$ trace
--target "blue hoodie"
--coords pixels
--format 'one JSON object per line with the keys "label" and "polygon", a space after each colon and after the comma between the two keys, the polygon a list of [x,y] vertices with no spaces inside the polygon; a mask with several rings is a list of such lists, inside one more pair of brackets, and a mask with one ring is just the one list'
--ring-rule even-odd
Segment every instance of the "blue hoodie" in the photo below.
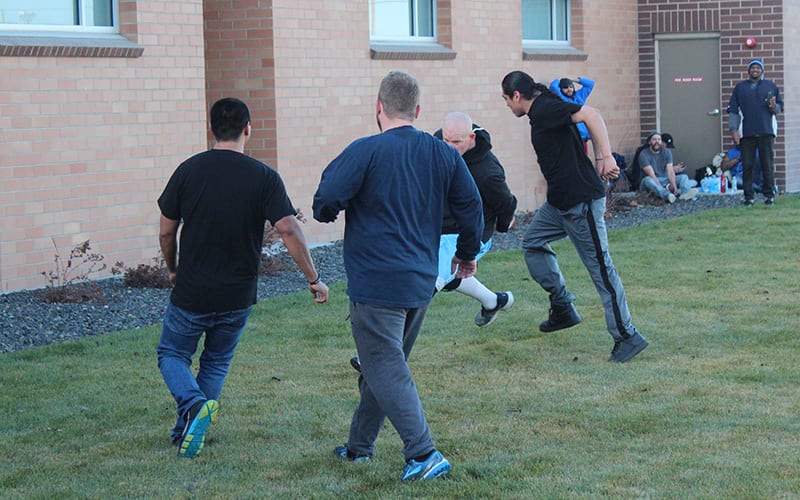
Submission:
{"label": "blue hoodie", "polygon": [[[560,79],[553,80],[550,85],[550,90],[564,101],[581,105],[585,104],[596,83],[592,80],[584,77],[579,77],[577,82],[581,85],[581,89],[575,90],[572,97],[568,97],[562,93],[559,85]],[[590,135],[586,126],[583,122],[577,124],[581,137],[585,141],[590,140]]]}

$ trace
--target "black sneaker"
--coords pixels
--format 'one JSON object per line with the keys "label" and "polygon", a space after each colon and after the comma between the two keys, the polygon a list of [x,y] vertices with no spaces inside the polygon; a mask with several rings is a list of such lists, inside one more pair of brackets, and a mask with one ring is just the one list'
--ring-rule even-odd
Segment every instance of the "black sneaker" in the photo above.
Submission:
{"label": "black sneaker", "polygon": [[194,419],[197,415],[199,413],[200,409],[206,401],[202,400],[195,403],[190,409],[185,412],[184,417],[184,426],[180,434],[172,437],[172,441],[173,445],[180,447]]}
{"label": "black sneaker", "polygon": [[475,324],[479,327],[483,327],[488,326],[494,322],[499,311],[510,309],[514,302],[514,297],[511,291],[504,292],[496,293],[497,299],[497,304],[495,308],[491,309],[486,309],[482,307],[475,319]]}
{"label": "black sneaker", "polygon": [[620,341],[619,346],[615,346],[616,352],[612,351],[612,356],[610,361],[620,363],[627,362],[644,350],[648,345],[648,341],[637,332],[632,337]]}
{"label": "black sneaker", "polygon": [[753,199],[745,199],[743,203],[743,205],[748,206],[753,206],[755,202],[755,200]]}
{"label": "black sneaker", "polygon": [[609,358],[608,361],[613,361],[615,356],[619,349],[620,345],[623,342],[620,340],[616,340],[613,347]]}
{"label": "black sneaker", "polygon": [[548,319],[540,324],[539,328],[541,332],[545,332],[546,333],[568,328],[576,325],[580,323],[582,319],[573,305],[571,303],[564,306],[552,306],[550,310]]}
{"label": "black sneaker", "polygon": [[774,205],[774,199],[775,198],[769,197],[765,199],[765,205]]}
{"label": "black sneaker", "polygon": [[350,366],[358,372],[361,373],[361,368],[360,361],[358,356],[355,356],[350,359]]}

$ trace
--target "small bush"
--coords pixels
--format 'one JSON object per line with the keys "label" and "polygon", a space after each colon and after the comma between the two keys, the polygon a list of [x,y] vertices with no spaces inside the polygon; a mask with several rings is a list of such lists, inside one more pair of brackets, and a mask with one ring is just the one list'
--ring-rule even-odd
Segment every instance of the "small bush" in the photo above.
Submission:
{"label": "small bush", "polygon": [[37,294],[47,303],[79,303],[104,299],[104,295],[101,287],[95,283],[88,281],[90,275],[103,270],[107,267],[102,254],[92,252],[89,239],[77,245],[71,250],[68,259],[64,259],[53,238],[51,238],[55,249],[54,260],[54,269],[41,272],[47,282],[46,288]]}
{"label": "small bush", "polygon": [[151,259],[151,264],[139,264],[135,268],[125,267],[123,262],[119,261],[112,267],[112,274],[123,274],[123,282],[125,286],[133,288],[143,288],[166,289],[172,286],[170,282],[163,255],[159,252],[158,256]]}

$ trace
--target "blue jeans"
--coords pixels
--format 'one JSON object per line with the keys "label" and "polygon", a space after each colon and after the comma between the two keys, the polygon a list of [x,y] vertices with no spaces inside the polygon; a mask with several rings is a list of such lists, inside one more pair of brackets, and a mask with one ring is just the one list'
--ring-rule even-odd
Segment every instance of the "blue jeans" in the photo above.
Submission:
{"label": "blue jeans", "polygon": [[[669,198],[670,191],[664,186],[668,185],[668,180],[659,178],[659,182],[657,182],[648,176],[644,176],[640,183],[639,190],[650,193],[665,201]],[[691,179],[685,174],[676,174],[676,184],[681,195],[685,194],[690,189],[696,186],[697,182],[695,180]]]}
{"label": "blue jeans", "polygon": [[[234,352],[253,307],[239,310],[214,313],[192,313],[169,303],[163,319],[163,327],[159,345],[157,349],[158,365],[168,389],[176,401],[178,418],[171,435],[173,439],[181,433],[185,424],[184,415],[196,402],[219,398]],[[192,357],[197,349],[200,338],[205,331],[204,349],[199,360],[199,370],[196,377],[191,372]]]}

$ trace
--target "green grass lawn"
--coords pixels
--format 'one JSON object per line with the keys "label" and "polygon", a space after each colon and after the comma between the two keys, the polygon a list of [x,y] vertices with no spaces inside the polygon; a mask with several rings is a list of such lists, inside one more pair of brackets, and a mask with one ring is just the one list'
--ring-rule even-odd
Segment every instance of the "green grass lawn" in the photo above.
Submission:
{"label": "green grass lawn", "polygon": [[210,428],[205,449],[195,460],[179,459],[167,433],[174,422],[174,404],[156,368],[155,349],[160,331],[159,325],[0,355],[0,498],[236,497],[305,498],[493,497],[512,498],[800,498],[800,397],[798,367],[800,320],[800,196],[785,196],[775,205],[723,209],[609,233],[611,252],[624,284],[635,324],[651,345],[627,365],[606,362],[613,343],[607,332],[598,295],[568,241],[554,246],[584,322],[569,330],[543,335],[537,325],[547,316],[548,298],[528,276],[520,250],[489,254],[480,263],[478,275],[491,289],[514,291],[517,303],[491,326],[480,330],[472,323],[479,304],[455,292],[436,295],[410,361],[437,446],[454,466],[446,479],[405,485],[398,481],[403,465],[400,439],[389,424],[379,438],[376,456],[370,463],[352,464],[333,457],[332,448],[346,441],[351,414],[358,399],[356,375],[347,362],[353,353],[343,284],[332,287],[330,303],[316,306],[306,292],[263,301],[257,306],[239,348],[221,399],[220,419]]}

